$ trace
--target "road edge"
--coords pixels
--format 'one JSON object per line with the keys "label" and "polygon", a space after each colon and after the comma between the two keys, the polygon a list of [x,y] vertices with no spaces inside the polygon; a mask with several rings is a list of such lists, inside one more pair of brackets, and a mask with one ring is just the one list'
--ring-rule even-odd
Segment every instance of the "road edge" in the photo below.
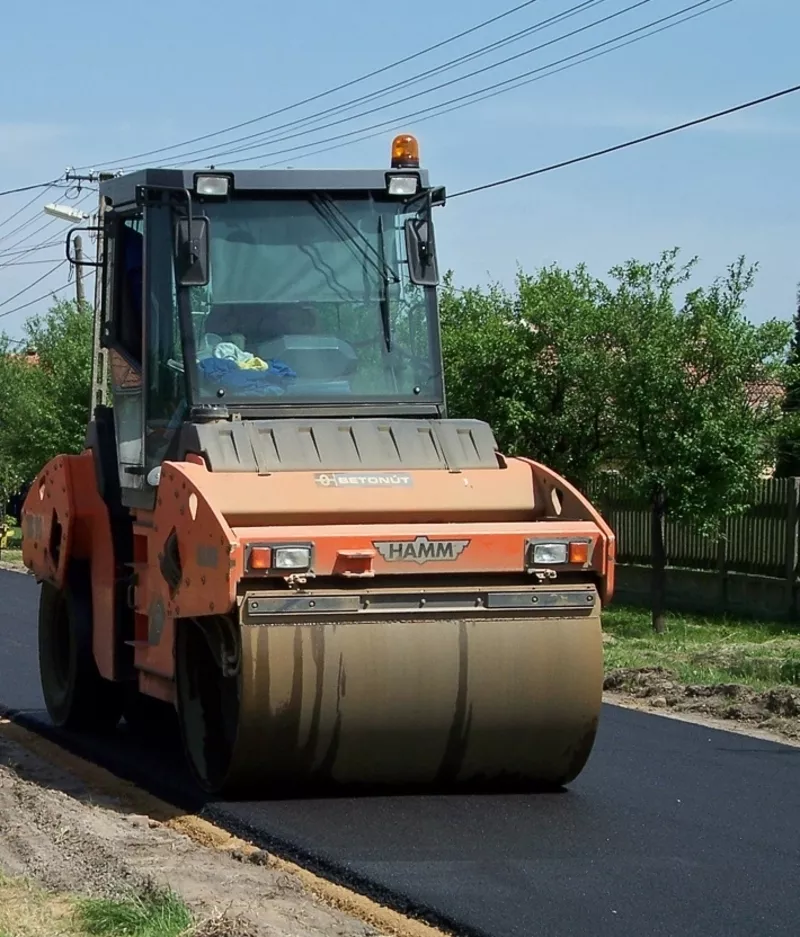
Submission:
{"label": "road edge", "polygon": [[718,731],[726,732],[770,742],[793,748],[800,748],[800,740],[732,719],[721,719],[693,712],[676,712],[652,705],[644,698],[631,697],[621,693],[603,690],[603,702],[609,705],[650,715],[701,726]]}
{"label": "road edge", "polygon": [[10,740],[59,768],[72,774],[97,792],[120,800],[128,807],[162,825],[188,836],[196,845],[229,853],[233,860],[267,865],[295,877],[307,892],[319,901],[379,930],[387,937],[453,937],[456,931],[410,916],[381,903],[369,896],[323,876],[309,868],[262,847],[237,830],[226,828],[199,814],[151,793],[134,781],[96,763],[38,731],[38,726],[29,726],[15,713],[6,709],[0,704],[0,731]]}

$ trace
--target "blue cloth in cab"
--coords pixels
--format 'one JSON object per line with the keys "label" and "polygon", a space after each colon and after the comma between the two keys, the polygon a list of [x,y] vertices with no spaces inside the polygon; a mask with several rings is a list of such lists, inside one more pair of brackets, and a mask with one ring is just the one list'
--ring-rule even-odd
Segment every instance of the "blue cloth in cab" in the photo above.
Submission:
{"label": "blue cloth in cab", "polygon": [[278,394],[282,393],[285,385],[296,377],[295,372],[282,362],[271,360],[267,362],[268,370],[242,369],[233,359],[209,357],[199,361],[200,367],[206,378],[227,388],[257,393]]}

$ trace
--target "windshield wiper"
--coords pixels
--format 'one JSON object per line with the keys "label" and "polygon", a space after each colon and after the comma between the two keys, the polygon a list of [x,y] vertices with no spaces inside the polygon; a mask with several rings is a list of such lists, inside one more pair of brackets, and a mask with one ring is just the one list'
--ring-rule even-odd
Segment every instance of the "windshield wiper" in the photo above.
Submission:
{"label": "windshield wiper", "polygon": [[370,261],[373,268],[383,280],[394,283],[400,283],[400,278],[396,271],[386,261],[385,248],[376,252],[375,247],[346,214],[327,193],[315,193],[309,197],[312,206],[346,243],[352,243],[353,236],[357,239],[362,248],[362,255],[366,260]]}
{"label": "windshield wiper", "polygon": [[382,270],[380,281],[380,295],[379,302],[385,342],[387,352],[391,352],[391,328],[389,298],[389,282],[386,274],[389,269],[385,257],[385,244],[383,222],[383,217],[379,213],[378,220],[378,249]]}
{"label": "windshield wiper", "polygon": [[315,193],[308,198],[314,209],[347,244],[352,244],[352,236],[348,234],[348,229],[358,240],[362,248],[362,257],[369,262],[379,277],[380,288],[379,303],[385,344],[387,352],[391,352],[391,329],[389,295],[389,283],[400,284],[399,274],[387,263],[386,256],[383,217],[378,214],[378,251],[367,238],[327,193]]}

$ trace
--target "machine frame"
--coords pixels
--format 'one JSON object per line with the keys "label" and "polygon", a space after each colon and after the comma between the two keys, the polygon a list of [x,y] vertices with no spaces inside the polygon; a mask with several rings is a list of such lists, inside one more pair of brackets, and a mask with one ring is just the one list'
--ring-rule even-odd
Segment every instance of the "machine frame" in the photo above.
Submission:
{"label": "machine frame", "polygon": [[[413,137],[395,138],[391,171],[258,171],[148,170],[102,181],[98,249],[103,296],[97,333],[109,358],[114,406],[96,405],[82,454],[54,458],[33,482],[23,510],[23,560],[41,582],[40,667],[49,713],[59,726],[114,728],[120,718],[151,731],[154,700],[177,708],[188,758],[199,784],[211,792],[258,791],[263,784],[308,779],[377,783],[517,777],[562,784],[579,774],[593,746],[602,695],[601,610],[614,591],[615,535],[588,498],[549,468],[528,458],[502,456],[488,424],[447,417],[444,389],[434,399],[337,402],[199,403],[186,382],[187,408],[157,466],[146,469],[148,368],[147,303],[142,310],[142,362],[132,361],[117,313],[119,257],[105,237],[143,208],[146,239],[149,207],[172,202],[176,283],[187,288],[209,282],[209,228],[197,190],[220,179],[244,193],[386,193],[394,179],[416,176],[423,212],[404,226],[410,277],[428,293],[436,367],[442,368],[436,296],[438,277],[431,209],[446,200],[443,188],[431,188]],[[138,441],[124,426],[126,402],[140,394],[142,411],[126,425],[140,430],[141,460],[126,454]],[[180,320],[186,337],[193,333],[184,303]],[[148,296],[145,251],[142,296]]]}

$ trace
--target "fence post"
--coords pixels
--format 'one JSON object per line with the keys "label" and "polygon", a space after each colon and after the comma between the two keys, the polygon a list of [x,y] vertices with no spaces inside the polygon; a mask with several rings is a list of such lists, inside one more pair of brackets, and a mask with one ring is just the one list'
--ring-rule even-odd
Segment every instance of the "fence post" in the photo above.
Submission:
{"label": "fence post", "polygon": [[719,585],[719,607],[722,612],[726,613],[728,609],[728,587],[727,564],[727,548],[729,528],[729,519],[726,517],[723,523],[721,534],[717,542],[717,574]]}
{"label": "fence post", "polygon": [[785,577],[786,583],[786,606],[790,619],[794,619],[797,614],[795,592],[796,594],[796,577],[798,562],[798,522],[800,518],[800,478],[791,476],[788,480],[787,505],[786,541],[785,555],[786,559]]}

